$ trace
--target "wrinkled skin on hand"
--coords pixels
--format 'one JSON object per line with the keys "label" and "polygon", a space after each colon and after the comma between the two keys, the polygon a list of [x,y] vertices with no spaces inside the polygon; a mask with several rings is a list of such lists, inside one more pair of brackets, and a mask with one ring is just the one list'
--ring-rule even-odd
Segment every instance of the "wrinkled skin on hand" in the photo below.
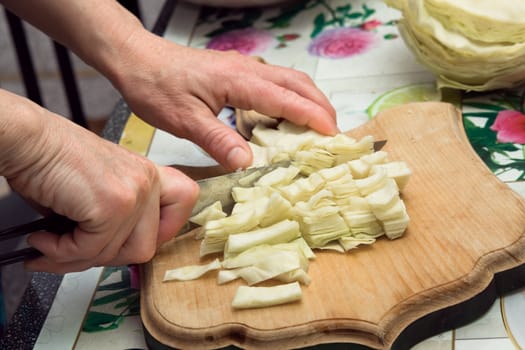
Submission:
{"label": "wrinkled skin on hand", "polygon": [[83,270],[93,266],[120,265],[145,262],[151,259],[160,244],[172,238],[186,221],[198,195],[198,185],[176,169],[157,166],[150,161],[101,138],[61,117],[44,110],[37,106],[32,106],[22,113],[36,114],[33,131],[23,130],[34,136],[29,143],[26,138],[3,149],[2,160],[6,153],[11,154],[8,161],[2,164],[3,173],[13,189],[29,200],[79,222],[74,232],[60,236],[49,232],[38,232],[29,236],[28,243],[43,253],[43,257],[26,262],[27,269],[61,273]]}
{"label": "wrinkled skin on hand", "polygon": [[228,169],[233,170],[249,166],[253,158],[249,147],[242,137],[216,118],[220,110],[227,105],[247,110],[255,110],[266,115],[285,118],[299,125],[306,125],[322,133],[332,135],[336,133],[335,112],[327,99],[306,74],[292,69],[266,64],[238,53],[196,49],[177,45],[145,32],[140,32],[128,40],[127,48],[130,52],[121,56],[129,58],[119,64],[120,70],[113,80],[134,112],[148,122],[175,135],[191,140],[207,151],[211,156]]}

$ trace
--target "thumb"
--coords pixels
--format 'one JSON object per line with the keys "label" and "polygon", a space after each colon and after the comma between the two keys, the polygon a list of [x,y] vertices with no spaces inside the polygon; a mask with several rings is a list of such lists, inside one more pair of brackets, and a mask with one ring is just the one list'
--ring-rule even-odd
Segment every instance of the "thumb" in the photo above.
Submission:
{"label": "thumb", "polygon": [[219,120],[215,118],[205,119],[205,123],[196,126],[198,132],[192,136],[192,141],[204,149],[207,153],[228,170],[235,170],[248,167],[252,164],[253,158],[251,149],[242,136]]}

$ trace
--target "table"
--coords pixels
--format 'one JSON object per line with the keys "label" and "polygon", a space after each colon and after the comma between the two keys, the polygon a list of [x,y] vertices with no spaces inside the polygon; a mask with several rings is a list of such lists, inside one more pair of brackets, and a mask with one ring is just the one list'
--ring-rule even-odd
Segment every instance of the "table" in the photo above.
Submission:
{"label": "table", "polygon": [[[195,47],[229,45],[236,40],[230,37],[232,26],[255,28],[261,30],[256,33],[251,29],[244,29],[244,36],[253,35],[266,38],[244,53],[262,56],[269,62],[293,67],[309,74],[330,99],[337,111],[339,127],[343,130],[348,130],[365,122],[378,111],[397,101],[439,99],[433,88],[434,77],[422,66],[418,64],[397,33],[394,20],[400,17],[398,12],[386,7],[380,0],[352,1],[306,1],[307,6],[289,14],[279,13],[279,6],[245,11],[215,11],[184,3],[169,3],[164,9],[155,29],[168,40]],[[136,287],[136,269],[132,267],[96,268],[84,272],[68,274],[62,279],[54,275],[36,274],[15,317],[19,323],[18,338],[28,338],[28,341],[14,339],[5,349],[29,348],[34,343],[34,349],[107,349],[146,348],[138,311],[138,297],[140,292]],[[413,349],[514,349],[525,348],[525,289],[516,291],[499,299],[483,317],[466,326],[440,334],[416,345]],[[523,92],[523,88],[514,90],[483,94],[454,95],[464,113],[465,125],[473,147],[483,156],[495,156],[495,162],[486,162],[499,178],[525,197],[524,146],[519,145],[505,153],[498,153],[492,136],[480,139],[473,136],[490,132],[490,122],[500,110],[512,108]],[[105,137],[149,158],[160,164],[183,163],[191,165],[205,165],[213,162],[194,145],[147,125],[131,113],[122,100],[117,106],[104,132]],[[366,40],[374,40],[374,45],[364,52],[343,52],[346,58],[332,59],[315,55],[329,55],[309,46],[311,31],[323,29],[315,26],[317,16],[322,12],[327,16],[326,8],[344,7],[352,4],[344,10],[351,14],[367,9],[372,11],[366,18],[361,18],[360,28],[371,33]],[[228,123],[232,110],[224,109],[218,117]],[[222,35],[223,41],[217,40]]]}

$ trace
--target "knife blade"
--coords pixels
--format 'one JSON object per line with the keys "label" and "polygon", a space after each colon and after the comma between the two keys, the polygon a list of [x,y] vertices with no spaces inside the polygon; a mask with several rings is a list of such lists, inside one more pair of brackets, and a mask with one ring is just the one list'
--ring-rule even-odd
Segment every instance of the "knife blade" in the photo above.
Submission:
{"label": "knife blade", "polygon": [[240,180],[244,179],[242,186],[245,187],[251,187],[262,176],[280,167],[286,167],[290,165],[290,160],[260,167],[255,167],[237,171],[223,175],[197,180],[200,190],[198,199],[192,211],[192,216],[198,213],[203,209],[217,201],[222,203],[223,209],[228,210],[233,206],[234,202],[231,194],[232,190],[235,186],[240,186]]}
{"label": "knife blade", "polygon": [[[202,167],[198,167],[178,165],[171,165],[196,180],[200,188],[199,196],[190,216],[197,215],[200,211],[218,201],[220,201],[225,212],[229,212],[235,203],[231,194],[233,188],[240,185],[239,180],[249,178],[249,181],[242,184],[245,187],[251,187],[261,177],[279,167],[286,167],[290,165],[290,161],[286,161],[260,167],[255,167],[237,171],[232,173],[227,173],[225,169],[220,166]],[[196,225],[188,223],[179,231],[178,235],[191,231]],[[374,151],[381,150],[386,143],[386,140],[374,141]]]}
{"label": "knife blade", "polygon": [[[235,202],[232,196],[232,189],[237,186],[241,185],[239,181],[243,180],[242,186],[247,187],[252,186],[259,178],[277,168],[289,166],[291,162],[288,161],[260,167],[255,167],[215,176],[211,177],[203,177],[196,181],[200,189],[198,198],[192,210],[190,217],[196,215],[202,210],[220,200],[223,209],[226,213],[230,213]],[[171,165],[180,170],[185,169],[187,173],[192,172],[201,175],[210,172],[226,172],[221,166],[203,167],[193,167],[189,166]],[[189,221],[178,231],[177,236],[187,233],[191,231],[198,226]]]}

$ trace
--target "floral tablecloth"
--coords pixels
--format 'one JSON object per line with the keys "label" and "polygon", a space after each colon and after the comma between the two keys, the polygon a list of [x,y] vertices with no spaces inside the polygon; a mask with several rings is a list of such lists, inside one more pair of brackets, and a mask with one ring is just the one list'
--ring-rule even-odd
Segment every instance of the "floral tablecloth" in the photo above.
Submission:
{"label": "floral tablecloth", "polygon": [[[434,89],[435,78],[426,68],[417,62],[400,37],[395,24],[400,14],[379,0],[311,0],[295,3],[291,6],[280,6],[239,10],[204,8],[183,3],[178,4],[165,35],[168,40],[194,47],[222,50],[237,50],[244,54],[261,56],[269,63],[293,67],[310,75],[329,98],[337,111],[338,124],[342,130],[348,130],[366,122],[382,109],[404,102],[442,99],[455,103],[463,112],[465,129],[471,145],[489,168],[504,182],[525,197],[525,139],[524,88],[486,93],[461,93],[457,91],[440,92]],[[139,291],[136,284],[135,267],[104,268],[93,275],[98,279],[92,287],[94,295],[91,305],[83,314],[84,320],[74,336],[74,349],[119,349],[146,348],[139,316]],[[440,334],[417,345],[415,349],[517,349],[525,347],[525,290],[519,290],[498,300],[482,318],[466,326]],[[195,145],[153,128],[131,115],[122,136],[120,144],[146,156],[160,164],[185,163],[205,165],[211,161]],[[60,323],[47,321],[36,347],[42,349],[56,349],[51,333],[60,334]],[[66,275],[56,300],[65,299],[71,284],[79,275]],[[68,312],[62,308],[52,308],[48,320],[56,320]],[[232,112],[226,109],[219,116],[227,123],[232,123]]]}

